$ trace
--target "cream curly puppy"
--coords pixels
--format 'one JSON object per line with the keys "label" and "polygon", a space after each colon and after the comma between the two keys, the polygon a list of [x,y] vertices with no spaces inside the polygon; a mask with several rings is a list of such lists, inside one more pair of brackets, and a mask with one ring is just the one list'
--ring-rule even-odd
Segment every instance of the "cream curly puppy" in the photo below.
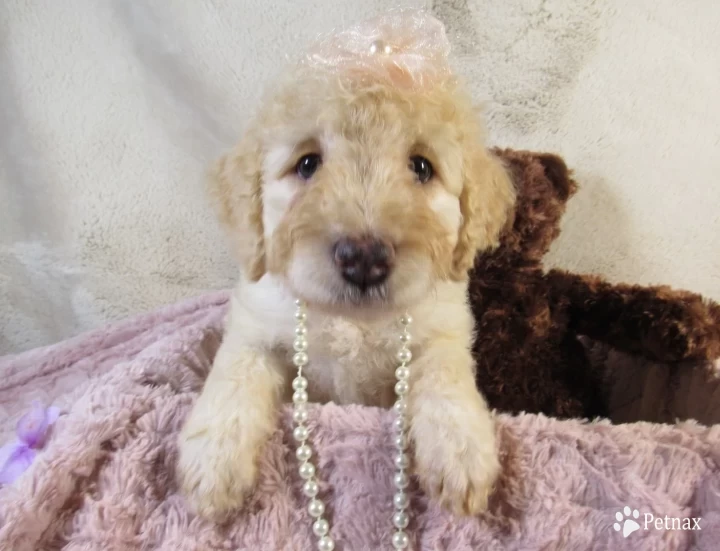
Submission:
{"label": "cream curly puppy", "polygon": [[499,470],[492,416],[474,382],[474,365],[470,350],[474,323],[466,298],[467,275],[477,252],[495,246],[514,201],[514,189],[502,165],[486,150],[481,120],[457,78],[435,70],[423,79],[396,64],[387,64],[377,71],[367,71],[367,64],[337,72],[300,64],[265,102],[237,147],[214,166],[210,187],[241,263],[240,279],[232,297],[225,335],[203,390],[180,435],[178,472],[182,489],[199,514],[217,519],[241,506],[256,481],[258,456],[277,425],[279,406],[291,396],[294,298],[307,302],[311,363],[304,369],[311,401],[388,407],[393,403],[399,316],[406,311],[414,318],[409,410],[415,472],[425,491],[456,513],[475,514],[483,510]]}

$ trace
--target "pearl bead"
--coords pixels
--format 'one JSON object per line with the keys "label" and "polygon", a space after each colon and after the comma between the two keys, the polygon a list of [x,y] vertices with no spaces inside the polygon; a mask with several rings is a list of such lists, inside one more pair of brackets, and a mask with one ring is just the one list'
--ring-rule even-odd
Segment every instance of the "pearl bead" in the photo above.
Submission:
{"label": "pearl bead", "polygon": [[404,347],[398,351],[398,352],[396,356],[397,360],[402,363],[409,363],[412,358],[412,354],[410,350]]}
{"label": "pearl bead", "polygon": [[329,530],[329,525],[328,521],[323,518],[320,518],[314,522],[312,527],[314,534],[320,537],[326,535]]}
{"label": "pearl bead", "polygon": [[300,409],[299,406],[302,404],[297,404],[298,409],[293,412],[293,420],[298,424],[307,422],[308,417],[308,411],[304,408]]}
{"label": "pearl bead", "polygon": [[409,518],[408,514],[402,511],[394,512],[393,519],[393,525],[399,529],[403,529],[407,527],[409,523]]}
{"label": "pearl bead", "polygon": [[307,427],[303,425],[300,425],[295,428],[293,432],[293,436],[296,441],[302,442],[306,440],[309,435],[309,431]]}
{"label": "pearl bead", "polygon": [[300,477],[306,480],[311,479],[315,474],[315,468],[313,464],[309,462],[305,462],[300,465],[298,470]]}
{"label": "pearl bead", "polygon": [[412,340],[411,334],[406,331],[402,333],[401,332],[399,339],[402,344],[409,344]]}
{"label": "pearl bead", "polygon": [[318,542],[317,549],[318,547],[318,551],[333,551],[335,547],[334,541],[331,537],[327,536],[323,536]]}
{"label": "pearl bead", "polygon": [[396,382],[395,389],[395,393],[399,396],[403,396],[407,393],[409,389],[409,385],[407,381],[403,380]]}
{"label": "pearl bead", "polygon": [[307,318],[307,314],[303,311],[305,310],[298,309],[295,313],[295,320],[299,322],[305,322]]}
{"label": "pearl bead", "polygon": [[396,455],[394,461],[396,468],[401,469],[407,469],[409,465],[409,456],[405,453],[401,452]]}
{"label": "pearl bead", "polygon": [[398,472],[394,477],[394,482],[395,486],[399,489],[404,489],[408,486],[409,482],[408,475],[403,472]]}
{"label": "pearl bead", "polygon": [[294,303],[297,307],[302,307],[304,306],[304,302],[300,299],[296,299],[295,298]]}
{"label": "pearl bead", "polygon": [[307,402],[308,398],[308,393],[304,390],[299,390],[295,391],[292,398],[293,402],[298,403],[303,403]]}
{"label": "pearl bead", "polygon": [[400,510],[407,508],[408,504],[408,498],[406,493],[402,491],[398,491],[393,498],[393,503],[395,508]]}
{"label": "pearl bead", "polygon": [[308,513],[313,517],[317,518],[322,516],[324,512],[325,508],[324,504],[320,500],[316,499],[312,499],[308,507]]}
{"label": "pearl bead", "polygon": [[307,335],[307,329],[305,325],[300,324],[296,326],[295,331],[295,335],[299,337],[303,337]]}
{"label": "pearl bead", "polygon": [[306,338],[304,337],[298,337],[294,340],[293,347],[296,352],[303,352],[307,350],[308,346],[308,342]]}
{"label": "pearl bead", "polygon": [[405,326],[408,326],[412,324],[413,320],[413,318],[408,314],[404,314],[400,319],[400,323]]}
{"label": "pearl bead", "polygon": [[399,414],[403,414],[407,412],[407,402],[403,399],[397,401],[394,405],[395,412]]}
{"label": "pearl bead", "polygon": [[397,431],[403,431],[405,428],[406,424],[406,420],[404,416],[397,416],[393,421],[393,428]]}
{"label": "pearl bead", "polygon": [[294,354],[293,358],[293,362],[296,367],[301,367],[306,366],[309,360],[307,353],[303,352],[298,352]]}
{"label": "pearl bead", "polygon": [[406,449],[408,445],[408,440],[407,436],[403,434],[400,434],[394,437],[394,443],[397,449],[402,450]]}
{"label": "pearl bead", "polygon": [[319,491],[319,487],[318,483],[314,480],[307,480],[303,487],[303,491],[306,496],[313,498],[317,495]]}
{"label": "pearl bead", "polygon": [[312,449],[306,444],[299,446],[296,451],[296,455],[297,459],[303,462],[308,461],[312,455]]}
{"label": "pearl bead", "polygon": [[410,374],[410,369],[406,366],[403,365],[398,367],[395,372],[396,378],[402,380],[407,380]]}
{"label": "pearl bead", "polygon": [[395,549],[406,549],[409,544],[409,539],[407,534],[403,531],[399,531],[392,535],[392,544]]}
{"label": "pearl bead", "polygon": [[302,376],[298,376],[292,380],[292,388],[295,390],[306,390],[308,385],[308,382],[306,378]]}

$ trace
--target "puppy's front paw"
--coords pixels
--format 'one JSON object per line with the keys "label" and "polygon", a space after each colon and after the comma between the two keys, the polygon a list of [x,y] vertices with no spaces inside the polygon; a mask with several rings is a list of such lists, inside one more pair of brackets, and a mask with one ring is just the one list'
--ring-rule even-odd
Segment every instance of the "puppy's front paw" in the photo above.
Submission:
{"label": "puppy's front paw", "polygon": [[415,443],[415,470],[422,487],[431,498],[438,500],[443,507],[458,515],[477,515],[485,510],[500,469],[495,443],[494,421],[483,407],[481,413],[474,407],[468,412],[457,411],[457,404],[451,405],[444,411],[434,408],[436,413],[424,413],[414,420],[412,430]]}
{"label": "puppy's front paw", "polygon": [[242,506],[244,498],[252,491],[257,473],[256,456],[259,446],[251,444],[252,439],[238,439],[238,434],[227,433],[226,428],[215,426],[196,427],[191,421],[181,434],[179,442],[178,481],[182,491],[195,511],[203,517],[218,521],[224,520],[228,514]]}

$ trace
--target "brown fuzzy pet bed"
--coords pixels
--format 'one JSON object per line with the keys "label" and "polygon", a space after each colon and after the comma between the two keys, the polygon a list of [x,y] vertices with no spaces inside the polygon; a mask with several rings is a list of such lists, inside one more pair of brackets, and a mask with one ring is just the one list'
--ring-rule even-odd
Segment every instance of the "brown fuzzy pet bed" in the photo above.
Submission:
{"label": "brown fuzzy pet bed", "polygon": [[[205,378],[220,339],[226,294],[213,294],[177,305],[54,346],[0,360],[0,426],[3,442],[12,437],[16,420],[35,398],[60,407],[63,412],[31,467],[13,484],[0,489],[0,549],[16,551],[62,550],[303,550],[315,548],[294,464],[288,414],[262,459],[260,481],[251,503],[224,527],[195,518],[177,492],[174,477],[176,435]],[[414,549],[457,551],[483,549],[541,550],[718,550],[720,543],[720,429],[683,421],[674,425],[641,423],[612,426],[609,422],[560,421],[540,415],[498,415],[498,437],[504,471],[487,513],[472,519],[452,518],[413,487],[411,535]],[[338,550],[390,549],[388,520],[392,493],[390,414],[377,409],[326,405],[311,409],[325,502],[329,505]],[[687,377],[704,376],[703,383],[676,381],[674,390],[717,405],[718,384],[698,369]],[[593,349],[591,356],[598,362],[621,363],[630,359],[605,349]],[[624,407],[643,407],[643,397],[627,381]],[[700,530],[673,530],[672,519],[699,518]],[[662,376],[662,366],[634,366],[653,381]],[[624,520],[633,521],[636,508],[639,529],[623,537]],[[645,530],[647,514],[666,522],[660,530],[653,519]],[[628,506],[630,515],[618,522],[616,514]]]}

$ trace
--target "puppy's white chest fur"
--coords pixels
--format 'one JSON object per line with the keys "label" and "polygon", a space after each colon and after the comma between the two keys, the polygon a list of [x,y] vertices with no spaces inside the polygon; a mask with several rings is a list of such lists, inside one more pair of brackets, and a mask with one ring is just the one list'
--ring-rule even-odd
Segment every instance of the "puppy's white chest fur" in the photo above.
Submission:
{"label": "puppy's white chest fur", "polygon": [[305,370],[311,384],[309,389],[311,398],[317,401],[333,400],[339,403],[358,403],[369,405],[389,407],[394,399],[393,391],[395,362],[394,355],[400,344],[397,338],[400,332],[399,328],[385,320],[374,323],[363,323],[336,317],[322,317],[317,324],[309,323],[309,346],[310,363]]}
{"label": "puppy's white chest fur", "polygon": [[[393,388],[396,363],[395,356],[400,346],[399,336],[401,329],[397,316],[389,316],[367,320],[358,320],[329,315],[310,309],[307,320],[310,363],[302,369],[309,381],[308,392],[311,400],[321,402],[354,403],[388,407],[394,399]],[[242,341],[271,350],[278,358],[286,375],[295,369],[292,362],[294,331],[294,300],[281,283],[266,275],[257,283],[241,282],[233,295],[226,335],[242,335]],[[285,398],[289,398],[291,391],[288,383]]]}

